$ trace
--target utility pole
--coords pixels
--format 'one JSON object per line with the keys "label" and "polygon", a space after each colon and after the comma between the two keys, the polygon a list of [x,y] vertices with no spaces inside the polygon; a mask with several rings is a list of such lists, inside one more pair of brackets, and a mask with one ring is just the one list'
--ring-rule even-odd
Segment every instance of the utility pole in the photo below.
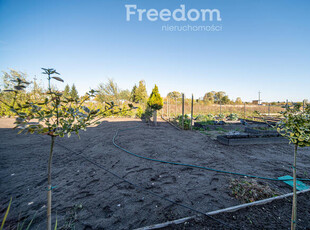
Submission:
{"label": "utility pole", "polygon": [[258,95],[258,103],[260,106],[261,102],[261,92],[259,90]]}

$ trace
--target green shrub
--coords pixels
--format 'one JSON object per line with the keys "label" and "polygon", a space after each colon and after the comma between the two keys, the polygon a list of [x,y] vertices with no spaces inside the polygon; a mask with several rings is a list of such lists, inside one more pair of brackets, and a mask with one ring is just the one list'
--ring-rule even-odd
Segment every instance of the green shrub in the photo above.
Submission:
{"label": "green shrub", "polygon": [[225,117],[226,116],[222,113],[221,112],[218,116],[219,119],[223,120]]}
{"label": "green shrub", "polygon": [[[190,128],[191,120],[189,116],[188,115],[184,115],[184,130],[189,130]],[[182,125],[182,115],[178,115],[180,116],[176,117],[175,121],[176,121],[179,127],[183,128]]]}
{"label": "green shrub", "polygon": [[143,114],[144,114],[143,110],[140,106],[137,108],[136,117],[138,118],[142,118]]}
{"label": "green shrub", "polygon": [[232,121],[237,121],[238,119],[238,115],[236,113],[232,113],[228,115],[228,118]]}

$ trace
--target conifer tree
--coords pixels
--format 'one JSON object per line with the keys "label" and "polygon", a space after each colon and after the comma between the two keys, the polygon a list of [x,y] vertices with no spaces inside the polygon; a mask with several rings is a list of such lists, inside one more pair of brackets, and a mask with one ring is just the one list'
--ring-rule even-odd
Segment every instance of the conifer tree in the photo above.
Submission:
{"label": "conifer tree", "polygon": [[135,84],[131,92],[131,101],[137,103],[138,101],[136,98],[136,93],[137,87]]}
{"label": "conifer tree", "polygon": [[68,97],[70,96],[70,86],[67,84],[65,87],[63,94],[63,96],[67,98]]}
{"label": "conifer tree", "polygon": [[141,80],[140,82],[139,80],[139,85],[135,92],[135,98],[137,101],[137,102],[141,103],[145,103],[147,100],[147,93],[146,88],[145,81]]}
{"label": "conifer tree", "polygon": [[163,100],[159,93],[157,85],[155,85],[149,98],[147,103],[149,107],[153,110],[153,121],[155,126],[157,126],[157,111],[161,109],[163,106]]}
{"label": "conifer tree", "polygon": [[71,88],[71,90],[70,95],[72,99],[78,99],[79,97],[78,92],[74,84],[73,84]]}

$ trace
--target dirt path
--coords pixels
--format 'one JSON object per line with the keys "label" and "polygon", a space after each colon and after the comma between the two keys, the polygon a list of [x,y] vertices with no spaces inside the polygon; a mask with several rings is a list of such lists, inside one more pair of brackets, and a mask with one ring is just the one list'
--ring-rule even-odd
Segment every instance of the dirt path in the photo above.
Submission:
{"label": "dirt path", "polygon": [[[116,141],[121,146],[135,153],[153,158],[187,163],[250,174],[255,174],[268,177],[277,177],[291,174],[292,147],[285,145],[224,146],[197,132],[179,131],[166,123],[162,123],[156,128],[147,125],[138,120],[130,119],[107,119],[99,127],[89,128],[87,132],[81,132],[81,140],[76,137],[58,139],[57,142],[80,154],[82,154],[115,173],[138,184],[148,190],[180,203],[185,204],[201,211],[206,212],[239,204],[237,200],[229,195],[228,185],[232,176],[203,170],[151,162],[130,155],[114,147],[111,140],[116,130],[139,125],[139,128],[121,132]],[[53,191],[53,213],[57,213],[59,227],[64,225],[69,216],[68,211],[75,205],[82,205],[82,209],[76,210],[77,216],[76,229],[131,229],[196,214],[188,210],[140,191],[83,159],[78,155],[56,144],[53,162],[53,184],[58,187]],[[17,131],[8,128],[10,122],[0,119],[0,138],[0,215],[2,216],[12,195],[13,201],[7,224],[14,225],[19,215],[24,218],[30,218],[37,212],[33,227],[45,228],[46,193],[45,188],[47,184],[46,172],[49,144],[49,138],[36,135],[16,135]],[[310,148],[299,151],[298,170],[300,177],[307,177],[310,173]],[[291,192],[291,188],[281,182],[267,182],[281,193]]]}

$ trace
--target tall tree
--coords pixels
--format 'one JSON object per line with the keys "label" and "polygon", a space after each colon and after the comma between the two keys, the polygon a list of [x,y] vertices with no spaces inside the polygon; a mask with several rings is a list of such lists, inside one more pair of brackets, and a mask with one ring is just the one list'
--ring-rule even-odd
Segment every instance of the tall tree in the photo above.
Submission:
{"label": "tall tree", "polygon": [[117,103],[119,99],[120,90],[116,82],[115,83],[112,79],[108,79],[108,82],[104,84],[100,84],[98,88],[98,93],[97,100],[102,103],[105,102],[112,102]]}
{"label": "tall tree", "polygon": [[225,92],[221,91],[217,92],[213,91],[209,92],[208,92],[204,95],[203,100],[205,103],[210,104],[216,103],[217,104],[227,104],[231,103],[231,102],[228,96]]}
{"label": "tall tree", "polygon": [[147,94],[145,82],[146,81],[142,80],[140,82],[139,80],[139,85],[137,89],[136,90],[136,94],[135,99],[140,103],[145,103],[147,100]]}
{"label": "tall tree", "polygon": [[240,104],[238,105],[243,104],[242,99],[239,97],[237,97],[235,101],[235,104]]}
{"label": "tall tree", "polygon": [[[10,102],[14,100],[15,102],[18,98],[16,97],[20,97],[19,100],[25,100],[26,98],[26,89],[21,86],[18,87],[22,87],[18,89],[14,88],[18,86],[14,85],[17,83],[15,82],[26,82],[29,84],[27,81],[27,75],[24,73],[11,69],[10,68],[10,72],[3,72],[1,85],[0,94],[1,98],[5,100]],[[1,92],[3,88],[7,93],[3,94]],[[18,94],[17,95],[16,90],[18,90]]]}
{"label": "tall tree", "polygon": [[10,72],[3,72],[1,88],[2,88],[6,90],[13,90],[14,88],[14,83],[18,78],[22,80],[23,81],[27,81],[27,75],[24,73],[19,71],[13,70],[15,69],[10,69]]}
{"label": "tall tree", "polygon": [[163,106],[163,100],[159,93],[157,85],[155,85],[149,98],[147,103],[149,107],[153,110],[153,121],[155,126],[157,126],[157,111],[161,109]]}
{"label": "tall tree", "polygon": [[136,93],[137,87],[135,84],[131,92],[131,101],[137,103],[138,101],[136,98]]}
{"label": "tall tree", "polygon": [[63,94],[63,96],[67,98],[68,97],[70,97],[70,86],[67,84],[65,87]]}
{"label": "tall tree", "polygon": [[129,90],[127,89],[125,90],[121,90],[119,94],[119,98],[120,100],[124,100],[129,101],[131,97],[131,94]]}
{"label": "tall tree", "polygon": [[212,92],[208,92],[204,95],[203,100],[205,103],[210,104],[214,104],[214,99],[215,93],[213,90]]}
{"label": "tall tree", "polygon": [[181,98],[181,93],[176,91],[171,91],[173,92],[169,92],[167,95],[167,97],[171,98],[171,99],[175,100],[175,116],[177,116],[177,100]]}
{"label": "tall tree", "polygon": [[70,95],[73,99],[78,99],[79,97],[78,92],[74,84],[73,84],[71,88]]}
{"label": "tall tree", "polygon": [[226,99],[222,99],[226,96],[226,93],[222,91],[218,91],[220,92],[216,92],[214,96],[214,99],[215,103],[220,104],[224,104],[223,101],[224,100]]}
{"label": "tall tree", "polygon": [[181,93],[176,91],[171,91],[173,92],[170,92],[166,95],[169,97],[175,100],[176,100],[180,98],[181,98]]}

